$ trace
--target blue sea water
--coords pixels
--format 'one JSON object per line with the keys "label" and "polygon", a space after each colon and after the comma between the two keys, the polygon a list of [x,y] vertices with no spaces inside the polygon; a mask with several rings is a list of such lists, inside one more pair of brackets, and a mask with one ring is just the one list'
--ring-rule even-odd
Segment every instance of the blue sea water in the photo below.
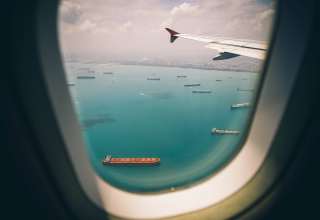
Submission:
{"label": "blue sea water", "polygon": [[[84,138],[92,165],[98,175],[111,184],[126,191],[152,192],[174,188],[184,187],[212,175],[217,172],[233,158],[241,147],[240,142],[243,138],[250,118],[250,108],[231,110],[230,106],[236,103],[253,102],[254,92],[241,92],[236,89],[251,89],[256,87],[260,76],[256,73],[178,68],[172,67],[146,66],[133,65],[66,63],[68,81],[74,82],[75,86],[69,86],[82,129]],[[121,157],[161,157],[161,164],[157,166],[105,166],[100,162],[106,154]],[[225,129],[241,130],[241,135],[211,135],[211,130],[215,127]],[[194,94],[191,90],[212,90],[211,94]],[[77,75],[89,75],[95,75],[96,79],[77,79]],[[200,82],[201,86],[189,88],[183,85]],[[149,77],[160,78],[160,81],[151,81],[146,79]],[[177,78],[176,75],[186,75],[188,78]],[[87,73],[90,68],[95,73]],[[102,74],[110,71],[114,74]]]}

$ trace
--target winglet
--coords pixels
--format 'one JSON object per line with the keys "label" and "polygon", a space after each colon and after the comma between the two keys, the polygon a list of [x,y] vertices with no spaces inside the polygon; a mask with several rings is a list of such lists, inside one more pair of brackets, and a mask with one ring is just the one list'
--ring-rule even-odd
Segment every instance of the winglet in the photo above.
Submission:
{"label": "winglet", "polygon": [[229,59],[240,56],[241,55],[233,53],[227,52],[220,52],[222,53],[218,53],[220,54],[212,59],[215,60],[224,60]]}
{"label": "winglet", "polygon": [[167,28],[165,28],[170,34],[170,42],[173,43],[178,37],[179,36],[175,36],[178,34],[179,34],[179,33],[171,29]]}

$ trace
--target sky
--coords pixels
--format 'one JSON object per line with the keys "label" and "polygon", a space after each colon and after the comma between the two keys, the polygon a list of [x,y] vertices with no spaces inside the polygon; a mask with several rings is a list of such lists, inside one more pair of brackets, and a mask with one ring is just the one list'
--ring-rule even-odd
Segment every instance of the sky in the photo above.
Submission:
{"label": "sky", "polygon": [[163,28],[169,27],[181,33],[198,34],[205,35],[264,41],[268,40],[274,14],[274,2],[269,0],[145,0],[64,0],[60,3],[59,16],[59,35],[61,47],[65,58],[76,58],[86,60],[140,60],[165,59],[169,60],[186,61],[213,58],[217,52],[204,47],[204,44],[183,39],[178,39],[172,45],[169,41],[169,35]]}

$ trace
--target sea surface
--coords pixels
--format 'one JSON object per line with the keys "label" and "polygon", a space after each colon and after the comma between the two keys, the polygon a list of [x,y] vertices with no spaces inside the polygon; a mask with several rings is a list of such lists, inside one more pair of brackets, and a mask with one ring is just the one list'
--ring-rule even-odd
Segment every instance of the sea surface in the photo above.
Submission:
{"label": "sea surface", "polygon": [[[221,170],[239,151],[249,123],[251,108],[246,108],[231,110],[230,106],[237,103],[248,102],[253,103],[255,94],[251,91],[238,91],[238,89],[255,89],[259,80],[259,73],[209,70],[153,66],[123,65],[112,63],[103,64],[70,62],[65,64],[67,81],[76,84],[69,87],[82,130],[88,154],[93,167],[100,177],[114,186],[127,191],[140,192],[154,192],[187,187],[196,182],[203,180]],[[101,161],[107,153],[115,157],[161,157],[161,164],[157,166],[103,166]],[[241,135],[211,135],[211,128],[231,129],[239,130]],[[192,90],[212,90],[211,94],[194,94]],[[93,75],[95,79],[77,79],[77,76]],[[200,87],[184,87],[184,84],[201,83]],[[156,81],[146,80],[150,78],[161,78]],[[186,75],[186,78],[177,78],[177,75]],[[114,74],[103,74],[110,71]]]}

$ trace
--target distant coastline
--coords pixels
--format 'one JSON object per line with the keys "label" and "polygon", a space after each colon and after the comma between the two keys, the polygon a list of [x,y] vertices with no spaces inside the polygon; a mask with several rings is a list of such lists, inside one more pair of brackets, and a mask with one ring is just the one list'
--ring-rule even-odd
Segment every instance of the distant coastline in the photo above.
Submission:
{"label": "distant coastline", "polygon": [[119,64],[124,65],[130,65],[145,66],[149,66],[168,67],[172,67],[189,69],[193,69],[210,70],[227,71],[242,72],[259,73],[259,71],[255,71],[246,69],[241,69],[223,68],[219,68],[207,66],[197,65],[190,64],[180,65],[159,64],[140,63],[128,62],[127,62],[119,62]]}
{"label": "distant coastline", "polygon": [[106,61],[108,62],[103,61],[99,62],[100,61],[90,61],[70,60],[66,60],[66,62],[71,63],[95,64],[100,64],[98,65],[105,64],[113,64],[126,65],[147,66],[169,67],[183,68],[188,69],[192,69],[211,70],[226,71],[243,72],[258,73],[261,71],[254,69],[254,70],[246,68],[227,68],[223,67],[221,68],[213,66],[200,64],[176,64],[156,63],[141,62],[131,61]]}

